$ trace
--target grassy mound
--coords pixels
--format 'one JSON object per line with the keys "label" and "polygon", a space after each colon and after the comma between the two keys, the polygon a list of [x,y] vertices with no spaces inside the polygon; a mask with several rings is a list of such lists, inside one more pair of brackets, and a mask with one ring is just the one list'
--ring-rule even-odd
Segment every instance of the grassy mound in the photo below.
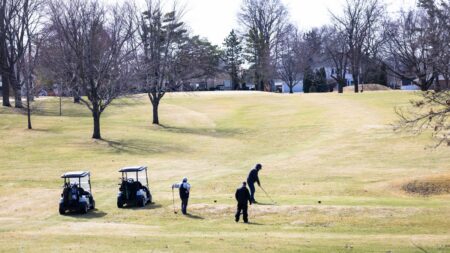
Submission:
{"label": "grassy mound", "polygon": [[[377,84],[363,84],[365,85],[360,85],[360,91],[363,87],[364,91],[385,91],[392,90],[388,87],[383,85]],[[354,86],[348,86],[344,88],[345,93],[346,92],[353,92],[354,90]]]}
{"label": "grassy mound", "polygon": [[[386,127],[397,119],[393,107],[406,105],[416,96],[410,92],[386,92],[304,94],[293,96],[256,92],[222,92],[168,93],[162,102],[160,112],[162,126],[153,126],[150,103],[146,94],[116,100],[104,113],[101,120],[103,141],[91,141],[92,120],[89,110],[67,98],[62,98],[62,116],[59,116],[59,100],[55,98],[38,98],[33,105],[33,130],[26,130],[27,116],[11,108],[0,107],[0,252],[173,252],[246,252],[294,252],[311,253],[334,252],[388,252],[403,253],[418,252],[412,241],[429,252],[447,252],[450,248],[450,195],[440,195],[427,198],[411,194],[398,194],[406,180],[390,187],[393,179],[403,179],[429,171],[437,175],[449,173],[450,158],[447,147],[434,150],[423,150],[432,141],[430,136],[403,136]],[[89,170],[97,209],[86,215],[72,214],[59,216],[58,207],[62,183],[60,174],[74,170]],[[143,208],[117,208],[116,201],[121,167],[146,164],[149,169],[149,183],[154,203]],[[257,205],[249,206],[249,219],[252,224],[235,223],[236,202],[233,194],[256,163],[263,163],[263,169],[259,174],[263,187],[278,204],[272,205],[270,200],[258,186],[256,192]],[[178,192],[172,193],[171,185],[187,176],[192,186],[187,215],[181,215]],[[174,214],[173,197],[178,214]]]}
{"label": "grassy mound", "polygon": [[418,179],[407,183],[407,184],[403,185],[403,190],[409,193],[418,194],[426,196],[435,195],[446,194],[450,193],[450,174],[445,175],[437,177],[431,177],[422,179]]}

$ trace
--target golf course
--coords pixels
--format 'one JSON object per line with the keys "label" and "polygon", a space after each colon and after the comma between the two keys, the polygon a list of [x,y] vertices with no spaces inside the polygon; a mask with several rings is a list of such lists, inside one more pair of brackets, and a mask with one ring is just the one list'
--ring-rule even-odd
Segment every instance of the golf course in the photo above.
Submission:
{"label": "golf course", "polygon": [[[33,103],[32,130],[27,130],[26,112],[12,108],[0,107],[0,252],[321,252],[450,252],[450,149],[445,145],[432,149],[435,143],[429,133],[417,136],[392,130],[398,118],[394,109],[409,106],[409,101],[417,96],[415,92],[388,91],[353,93],[302,94],[286,95],[269,92],[223,92],[170,93],[165,96],[160,105],[160,125],[152,125],[152,107],[146,94],[117,99],[101,116],[102,140],[92,140],[92,117],[85,105],[73,103],[71,98],[62,99],[62,116],[59,115],[59,98],[42,96]],[[75,214],[59,215],[58,208],[63,182],[60,176],[67,171],[91,171],[92,190],[97,208],[85,215]],[[143,207],[117,208],[116,201],[121,167],[143,165],[148,167],[149,184],[154,203]],[[258,162],[264,166],[259,173],[262,185],[274,202],[257,186],[255,199],[260,203],[249,206],[249,224],[234,222],[236,203],[233,194]],[[171,185],[179,182],[186,176],[192,187],[187,216],[180,214],[180,199],[175,191],[175,215]],[[425,194],[408,192],[406,185],[427,182],[434,190]]]}

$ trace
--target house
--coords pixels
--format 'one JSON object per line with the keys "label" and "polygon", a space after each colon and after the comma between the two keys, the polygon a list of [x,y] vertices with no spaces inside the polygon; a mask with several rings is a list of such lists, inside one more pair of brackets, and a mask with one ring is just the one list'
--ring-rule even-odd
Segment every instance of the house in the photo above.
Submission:
{"label": "house", "polygon": [[[389,75],[388,78],[388,86],[392,88],[392,89],[409,90],[420,90],[420,88],[418,85],[414,84],[414,82],[418,82],[418,79],[413,77],[413,74],[411,78],[400,78],[394,75]],[[445,79],[443,75],[439,75],[438,80],[434,81],[439,83],[441,87],[446,87],[446,83]],[[430,88],[431,89],[435,89],[434,85],[433,84]]]}
{"label": "house", "polygon": [[387,83],[389,87],[393,89],[408,90],[418,90],[420,89],[418,86],[414,85],[412,80],[414,79],[413,77],[409,78],[401,78],[394,74],[389,74],[387,79]]}
{"label": "house", "polygon": [[[324,67],[326,75],[326,77],[327,81],[336,82],[333,76],[335,76],[336,72],[336,68],[330,67]],[[348,87],[354,85],[353,78],[353,76],[348,70],[345,76],[346,82]]]}
{"label": "house", "polygon": [[[276,80],[274,81],[275,91],[276,91],[280,93],[290,93],[290,89],[288,85],[288,84],[281,80]],[[298,80],[300,81],[297,81],[295,86],[293,88],[293,92],[296,93],[303,93],[303,80]]]}

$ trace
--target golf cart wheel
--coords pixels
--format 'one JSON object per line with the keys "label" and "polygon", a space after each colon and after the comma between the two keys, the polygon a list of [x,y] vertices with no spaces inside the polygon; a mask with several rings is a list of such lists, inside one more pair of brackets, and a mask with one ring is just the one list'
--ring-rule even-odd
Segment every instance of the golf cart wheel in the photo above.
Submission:
{"label": "golf cart wheel", "polygon": [[120,198],[118,198],[117,203],[117,207],[119,208],[123,208],[124,203],[122,201]]}
{"label": "golf cart wheel", "polygon": [[63,207],[60,207],[59,210],[60,215],[65,215],[66,211]]}
{"label": "golf cart wheel", "polygon": [[153,203],[152,200],[152,196],[153,195],[149,194],[149,198],[147,204],[149,204]]}
{"label": "golf cart wheel", "polygon": [[146,203],[144,198],[140,198],[137,202],[138,206],[141,207],[145,207],[145,205]]}
{"label": "golf cart wheel", "polygon": [[95,209],[95,200],[92,199],[92,200],[91,204],[92,202],[91,207],[90,209],[93,210]]}
{"label": "golf cart wheel", "polygon": [[81,209],[81,213],[83,214],[87,214],[89,209],[89,206],[85,203],[83,203]]}

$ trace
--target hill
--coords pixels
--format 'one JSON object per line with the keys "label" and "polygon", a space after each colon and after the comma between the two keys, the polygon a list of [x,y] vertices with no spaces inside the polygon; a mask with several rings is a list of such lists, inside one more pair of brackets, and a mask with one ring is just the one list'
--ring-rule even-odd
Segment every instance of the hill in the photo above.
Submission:
{"label": "hill", "polygon": [[[415,137],[394,133],[389,125],[396,120],[393,106],[405,106],[414,94],[390,91],[380,93],[368,92],[361,94],[307,94],[289,95],[241,92],[169,94],[161,106],[161,126],[151,126],[151,107],[147,97],[139,96],[118,100],[102,115],[102,141],[91,141],[92,120],[86,108],[64,99],[62,118],[58,116],[58,101],[54,99],[37,99],[33,124],[36,130],[26,131],[26,117],[9,108],[0,108],[0,252],[68,252],[72,251],[99,252],[420,252],[416,246],[431,252],[449,252],[450,194],[423,196],[404,192],[403,183],[448,173],[450,161],[447,149],[423,150],[431,141],[428,136]],[[92,186],[98,209],[86,216],[57,214],[62,182],[59,177],[63,172],[84,169],[92,171]],[[115,204],[119,178],[118,168],[140,164],[149,166],[149,180],[155,203],[143,209],[118,209]],[[233,214],[235,210],[234,192],[257,161],[265,166],[260,174],[262,185],[276,201],[276,206],[257,188],[257,197],[261,204],[249,207],[251,225],[235,224]],[[193,186],[188,210],[192,216],[174,215],[172,208],[171,184],[180,181],[186,175]]]}
{"label": "hill", "polygon": [[[363,84],[365,85],[360,85],[360,90],[363,89],[365,90],[363,91],[389,91],[392,89],[388,87],[383,85],[377,84]],[[346,86],[348,87],[344,87],[344,92],[353,92],[354,90],[354,86]]]}

